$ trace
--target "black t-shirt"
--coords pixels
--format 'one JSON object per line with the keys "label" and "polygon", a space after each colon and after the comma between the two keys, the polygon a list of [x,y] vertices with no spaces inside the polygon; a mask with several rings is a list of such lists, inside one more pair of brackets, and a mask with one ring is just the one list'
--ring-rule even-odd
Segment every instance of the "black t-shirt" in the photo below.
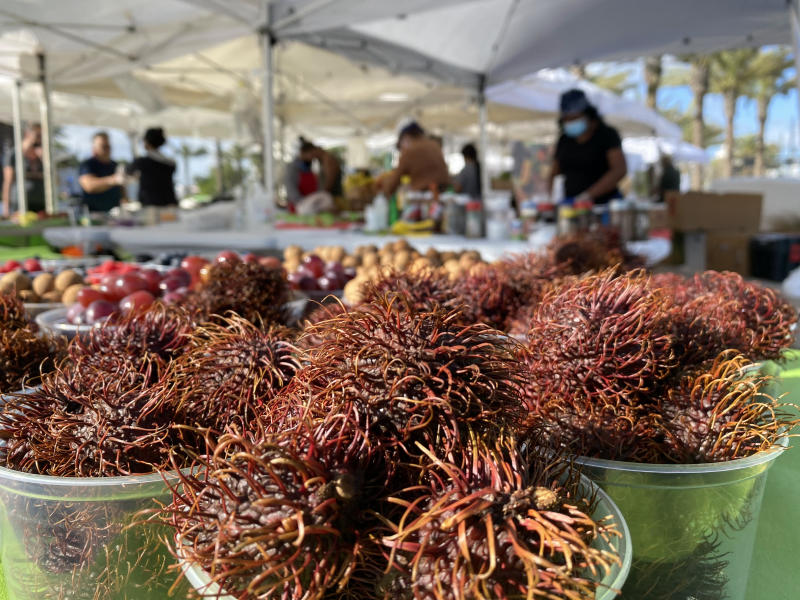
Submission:
{"label": "black t-shirt", "polygon": [[[28,212],[39,212],[45,210],[45,197],[43,165],[39,158],[31,159],[23,155],[25,193]],[[5,155],[3,162],[4,167],[16,168],[15,155],[15,151],[14,147],[9,147]],[[11,190],[12,198],[16,198],[16,185],[12,185]]]}
{"label": "black t-shirt", "polygon": [[139,173],[139,185],[138,200],[144,206],[165,206],[177,204],[173,182],[173,175],[176,169],[174,161],[156,152],[151,152],[144,156],[138,157],[127,167],[127,173]]}
{"label": "black t-shirt", "polygon": [[[97,193],[90,193],[82,190],[83,203],[86,204],[91,212],[108,212],[113,208],[119,206],[122,198],[122,186],[113,186],[105,191]],[[106,177],[112,175],[116,172],[117,164],[115,161],[111,160],[107,162],[102,161],[95,157],[91,157],[80,164],[79,171],[79,175],[89,174],[98,177]]]}
{"label": "black t-shirt", "polygon": [[[575,197],[585,191],[607,173],[610,167],[607,157],[607,153],[610,149],[621,148],[621,139],[617,131],[603,122],[599,122],[592,136],[585,143],[578,143],[575,138],[562,134],[556,146],[555,157],[558,162],[559,170],[565,177],[565,196],[570,197]],[[620,195],[617,189],[593,200],[597,204],[605,204],[611,199]]]}

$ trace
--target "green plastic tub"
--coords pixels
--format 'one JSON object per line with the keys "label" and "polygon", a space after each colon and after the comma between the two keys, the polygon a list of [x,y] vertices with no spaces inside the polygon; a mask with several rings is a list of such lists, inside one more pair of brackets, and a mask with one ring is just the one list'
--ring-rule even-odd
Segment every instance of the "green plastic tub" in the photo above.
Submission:
{"label": "green plastic tub", "polygon": [[583,471],[610,496],[622,512],[629,527],[634,549],[633,563],[621,597],[628,600],[744,600],[763,493],[769,469],[786,447],[786,443],[748,458],[721,463],[686,465],[653,465],[585,458],[576,459]]}
{"label": "green plastic tub", "polygon": [[169,596],[169,592],[178,577],[174,560],[162,540],[167,530],[141,512],[157,508],[157,500],[167,502],[172,495],[161,474],[107,478],[64,478],[27,474],[0,467],[0,558],[9,600],[145,600],[186,597],[188,585],[181,584],[174,592],[178,595]]}

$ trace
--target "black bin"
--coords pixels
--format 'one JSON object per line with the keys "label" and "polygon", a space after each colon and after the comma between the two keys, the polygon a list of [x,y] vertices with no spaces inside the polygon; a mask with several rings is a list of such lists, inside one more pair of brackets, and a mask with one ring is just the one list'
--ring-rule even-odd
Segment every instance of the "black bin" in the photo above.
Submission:
{"label": "black bin", "polygon": [[753,236],[750,243],[751,273],[753,277],[763,279],[778,281],[784,280],[789,272],[800,265],[800,234],[782,233],[768,233]]}

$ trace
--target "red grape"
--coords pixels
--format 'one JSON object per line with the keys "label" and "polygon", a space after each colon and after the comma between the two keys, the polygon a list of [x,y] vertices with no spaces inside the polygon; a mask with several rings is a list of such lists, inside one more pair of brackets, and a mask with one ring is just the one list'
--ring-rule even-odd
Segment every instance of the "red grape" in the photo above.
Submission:
{"label": "red grape", "polygon": [[242,256],[242,261],[246,263],[254,264],[259,262],[259,257],[256,255],[252,253],[248,253]]}
{"label": "red grape", "polygon": [[116,291],[116,295],[120,299],[130,295],[138,291],[146,290],[149,286],[148,282],[138,275],[131,273],[127,273],[118,276],[115,280],[114,287]]}
{"label": "red grape", "polygon": [[154,294],[159,294],[159,285],[162,279],[161,273],[155,269],[144,269],[138,275],[147,282],[147,290]]}
{"label": "red grape", "polygon": [[180,293],[176,291],[172,291],[165,294],[162,299],[164,303],[169,304],[176,304],[182,302],[184,299],[184,294]]}
{"label": "red grape", "polygon": [[103,300],[96,300],[87,307],[85,314],[87,324],[95,324],[100,320],[110,316],[117,311],[117,306],[109,301]]}
{"label": "red grape", "polygon": [[185,287],[184,282],[180,279],[172,277],[169,277],[162,280],[159,285],[160,290],[165,294],[170,292],[174,292],[180,288]]}
{"label": "red grape", "polygon": [[325,268],[325,264],[323,260],[317,255],[312,254],[303,259],[303,266],[310,270],[313,274],[314,277],[321,277],[324,273]]}
{"label": "red grape", "polygon": [[353,267],[346,267],[348,268],[344,268],[343,273],[345,282],[349,282],[351,280],[356,277],[356,269]]}
{"label": "red grape", "polygon": [[319,285],[317,281],[314,277],[303,276],[300,280],[298,285],[300,290],[309,291],[315,291],[320,289]]}
{"label": "red grape", "polygon": [[183,288],[189,286],[192,280],[192,275],[189,271],[182,268],[175,268],[168,271],[165,275],[164,279],[171,278],[181,280],[183,283]]}
{"label": "red grape", "polygon": [[341,287],[339,280],[333,273],[333,277],[326,276],[320,277],[317,281],[320,289],[324,291],[333,291],[341,289],[342,285]]}
{"label": "red grape", "polygon": [[151,305],[155,300],[154,296],[149,291],[141,290],[133,293],[127,296],[120,301],[120,309],[125,313],[129,312],[135,309],[137,310],[145,308]]}
{"label": "red grape", "polygon": [[86,321],[85,317],[86,307],[79,303],[75,303],[68,309],[66,317],[68,322],[73,325],[84,325]]}
{"label": "red grape", "polygon": [[180,262],[180,267],[193,275],[198,275],[203,266],[210,264],[208,260],[199,256],[187,256]]}
{"label": "red grape", "polygon": [[226,250],[219,253],[215,259],[215,262],[219,263],[224,262],[240,262],[240,258],[238,254],[230,250]]}
{"label": "red grape", "polygon": [[344,273],[344,268],[340,262],[335,261],[331,261],[325,264],[325,272],[335,272],[340,278]]}
{"label": "red grape", "polygon": [[89,287],[84,287],[77,292],[76,302],[85,308],[89,306],[93,302],[97,300],[108,300],[108,298],[102,291]]}

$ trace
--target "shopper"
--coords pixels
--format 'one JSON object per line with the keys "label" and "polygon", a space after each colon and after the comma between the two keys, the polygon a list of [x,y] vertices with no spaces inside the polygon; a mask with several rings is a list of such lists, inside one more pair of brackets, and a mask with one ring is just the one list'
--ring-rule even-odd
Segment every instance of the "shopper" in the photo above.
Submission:
{"label": "shopper", "polygon": [[82,190],[82,200],[91,212],[108,212],[113,208],[119,206],[123,195],[124,173],[118,169],[117,163],[111,159],[111,147],[108,134],[102,131],[94,134],[92,142],[92,157],[82,162],[79,168],[79,184]]}
{"label": "shopper", "polygon": [[320,189],[328,193],[333,197],[339,197],[343,195],[342,180],[342,171],[341,164],[337,156],[331,152],[312,144],[311,157],[319,163],[319,171],[320,175],[319,179]]}
{"label": "shopper", "polygon": [[408,176],[411,188],[417,190],[426,190],[434,186],[440,188],[446,187],[450,182],[450,177],[441,147],[437,142],[426,135],[424,130],[417,122],[412,122],[401,130],[398,138],[397,147],[400,151],[398,166],[386,175],[382,181],[383,192],[388,196],[392,195],[399,186],[403,176]]}
{"label": "shopper", "polygon": [[167,142],[162,128],[150,128],[145,133],[143,139],[146,154],[136,158],[126,169],[127,174],[138,176],[139,180],[138,199],[143,206],[154,206],[159,207],[177,205],[173,181],[176,165],[174,160],[162,154],[159,149]]}
{"label": "shopper", "polygon": [[675,167],[671,157],[665,154],[661,156],[660,162],[661,164],[661,173],[657,188],[658,198],[660,202],[664,202],[666,192],[671,191],[679,191],[681,179],[680,171]]}
{"label": "shopper", "polygon": [[[35,212],[45,211],[44,173],[42,159],[42,143],[41,128],[38,123],[32,123],[26,128],[22,142],[22,154],[23,158],[25,191],[28,211]],[[11,212],[12,202],[17,203],[16,195],[15,174],[16,165],[14,148],[10,146],[5,154],[3,163],[2,192],[2,208],[3,216],[9,216]]]}
{"label": "shopper", "polygon": [[465,162],[464,166],[460,173],[454,177],[453,183],[456,192],[467,195],[474,199],[482,198],[481,179],[481,167],[476,148],[471,142],[462,147],[461,152]]}
{"label": "shopper", "polygon": [[617,186],[628,171],[621,145],[621,138],[616,130],[605,123],[596,109],[581,90],[573,89],[561,95],[559,125],[561,134],[556,146],[547,188],[551,193],[554,177],[562,173],[565,177],[565,196],[576,201],[590,201],[596,204],[604,204],[615,198],[622,197]]}
{"label": "shopper", "polygon": [[285,175],[285,183],[289,212],[296,212],[296,207],[303,198],[317,192],[319,188],[319,181],[312,168],[315,145],[301,136],[298,155],[287,167]]}

